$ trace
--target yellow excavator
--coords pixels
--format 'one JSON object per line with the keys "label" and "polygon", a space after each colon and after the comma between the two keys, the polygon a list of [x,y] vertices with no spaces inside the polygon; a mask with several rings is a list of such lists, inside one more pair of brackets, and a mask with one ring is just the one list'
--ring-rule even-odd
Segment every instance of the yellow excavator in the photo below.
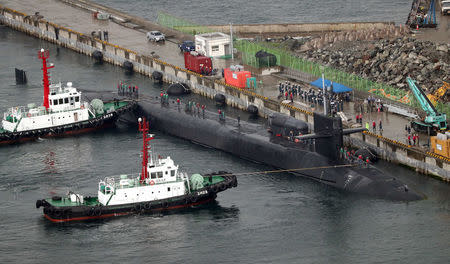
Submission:
{"label": "yellow excavator", "polygon": [[450,100],[450,83],[444,82],[443,81],[443,86],[442,86],[434,91],[434,92],[427,95],[428,99],[432,102],[433,106],[434,104],[435,106],[438,101],[443,102],[449,102]]}

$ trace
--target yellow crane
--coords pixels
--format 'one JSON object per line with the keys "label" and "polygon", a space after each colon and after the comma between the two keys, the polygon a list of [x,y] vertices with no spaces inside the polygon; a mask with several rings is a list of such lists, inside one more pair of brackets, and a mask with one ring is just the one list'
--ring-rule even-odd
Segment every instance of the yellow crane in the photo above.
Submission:
{"label": "yellow crane", "polygon": [[443,81],[443,86],[442,86],[434,91],[434,92],[427,95],[428,99],[432,102],[433,106],[434,104],[435,106],[438,101],[447,102],[449,101],[450,93],[450,83],[444,82]]}

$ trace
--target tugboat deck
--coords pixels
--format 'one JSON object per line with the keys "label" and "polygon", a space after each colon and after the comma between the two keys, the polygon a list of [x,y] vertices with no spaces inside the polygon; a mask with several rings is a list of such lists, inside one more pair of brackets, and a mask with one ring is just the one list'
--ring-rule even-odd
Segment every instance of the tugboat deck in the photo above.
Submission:
{"label": "tugboat deck", "polygon": [[[78,206],[81,204],[78,202],[72,202],[70,198],[64,197],[63,196],[60,200],[56,199],[48,199],[47,202],[51,204],[52,206],[59,207],[74,206]],[[93,206],[100,205],[100,204],[97,197],[85,197],[83,202],[81,205],[89,206]]]}
{"label": "tugboat deck", "polygon": [[[114,111],[123,107],[124,107],[131,103],[128,101],[118,101],[116,102],[112,101],[110,102],[106,102],[104,103],[104,107],[105,111],[109,110],[111,107],[115,110]],[[102,115],[100,114],[98,114],[97,117]]]}

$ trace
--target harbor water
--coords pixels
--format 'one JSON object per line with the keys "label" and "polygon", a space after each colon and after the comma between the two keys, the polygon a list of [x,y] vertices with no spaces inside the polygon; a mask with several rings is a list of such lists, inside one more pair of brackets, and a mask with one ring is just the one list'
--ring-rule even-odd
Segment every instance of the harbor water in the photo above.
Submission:
{"label": "harbor water", "polygon": [[[285,173],[269,174],[253,174],[238,178],[238,187],[219,194],[215,203],[179,211],[160,214],[137,215],[84,223],[53,224],[47,221],[35,206],[36,200],[57,195],[65,195],[69,190],[95,196],[98,182],[106,176],[139,172],[141,139],[136,127],[122,121],[114,128],[74,137],[38,140],[34,142],[0,147],[0,263],[47,263],[51,262],[80,263],[140,263],[144,262],[161,263],[449,263],[448,244],[450,240],[450,185],[418,174],[411,170],[383,162],[376,164],[379,168],[396,176],[412,188],[426,194],[427,200],[409,203],[388,201],[346,193],[304,178]],[[36,55],[40,48],[50,49],[50,60],[56,67],[50,70],[52,81],[72,81],[74,86],[82,89],[115,92],[119,80],[139,86],[140,93],[152,97],[167,87],[153,84],[151,80],[138,74],[127,76],[122,69],[108,64],[98,65],[90,58],[0,26],[0,113],[9,107],[42,101],[40,62]],[[152,130],[157,135],[152,142],[153,150],[163,156],[170,156],[188,173],[205,173],[220,170],[235,172],[255,172],[275,169],[242,159]],[[14,67],[25,69],[29,82],[25,85],[15,85]],[[209,109],[215,110],[214,104],[192,94],[190,99],[207,103]],[[230,116],[239,114],[246,120],[245,114],[227,107]]]}
{"label": "harbor water", "polygon": [[274,1],[270,0],[248,1],[234,0],[226,1],[212,0],[208,1],[194,0],[160,1],[137,0],[133,1],[121,0],[93,0],[94,2],[151,20],[156,20],[158,12],[162,11],[203,25],[214,24],[247,24],[300,23],[349,22],[359,22],[392,21],[398,24],[404,24],[411,9],[412,0],[398,0],[394,1],[384,0],[367,0],[363,1],[357,0],[323,0],[319,1],[299,0]]}

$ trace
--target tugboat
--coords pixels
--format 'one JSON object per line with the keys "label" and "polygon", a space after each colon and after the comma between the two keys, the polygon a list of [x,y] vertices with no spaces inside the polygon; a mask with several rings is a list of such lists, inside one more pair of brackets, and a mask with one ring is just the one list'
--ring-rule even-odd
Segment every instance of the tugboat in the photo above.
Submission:
{"label": "tugboat", "polygon": [[30,140],[38,138],[81,133],[111,125],[116,121],[119,115],[135,106],[135,102],[130,100],[116,100],[105,102],[99,99],[93,99],[90,103],[81,101],[81,93],[69,81],[64,88],[61,83],[57,84],[50,84],[48,69],[55,67],[51,64],[47,66],[47,60],[49,56],[49,51],[42,48],[38,54],[42,62],[44,94],[43,105],[38,107],[34,104],[30,104],[26,107],[20,106],[11,108],[3,115],[2,124],[2,128],[0,128],[0,145]]}
{"label": "tugboat", "polygon": [[163,211],[194,206],[212,201],[217,197],[217,193],[237,186],[237,179],[235,175],[222,171],[204,175],[194,174],[189,177],[186,173],[179,171],[178,167],[170,157],[164,158],[159,156],[155,157],[149,151],[149,141],[153,139],[153,135],[148,134],[149,126],[147,121],[139,118],[139,130],[143,135],[142,164],[142,172],[137,175],[120,175],[120,178],[108,177],[98,183],[98,197],[87,197],[71,192],[65,197],[55,196],[51,198],[36,201],[36,208],[43,206],[44,217],[53,222],[64,222],[106,218],[125,215],[158,211]]}

